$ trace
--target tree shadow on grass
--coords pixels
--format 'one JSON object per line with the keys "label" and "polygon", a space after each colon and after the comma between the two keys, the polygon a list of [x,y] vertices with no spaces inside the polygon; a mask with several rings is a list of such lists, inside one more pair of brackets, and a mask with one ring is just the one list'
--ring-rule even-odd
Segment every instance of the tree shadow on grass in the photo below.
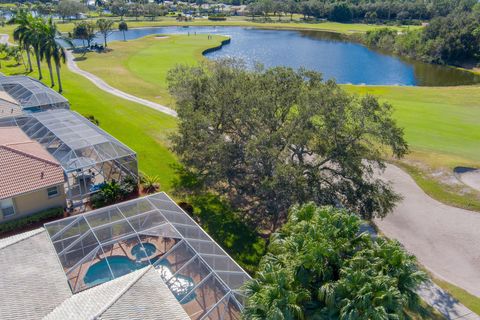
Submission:
{"label": "tree shadow on grass", "polygon": [[193,217],[215,241],[231,255],[233,259],[239,263],[245,270],[251,274],[255,272],[257,268],[264,251],[265,243],[264,239],[260,238],[257,232],[248,227],[228,205],[217,196],[209,194],[198,196],[192,196],[188,198],[189,204],[183,203],[180,205],[189,212]]}

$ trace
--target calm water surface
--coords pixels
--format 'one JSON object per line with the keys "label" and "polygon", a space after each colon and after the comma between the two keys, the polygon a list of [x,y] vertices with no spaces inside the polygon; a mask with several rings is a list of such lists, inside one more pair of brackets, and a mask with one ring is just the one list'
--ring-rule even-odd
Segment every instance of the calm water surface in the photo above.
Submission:
{"label": "calm water surface", "polygon": [[[294,68],[303,67],[323,73],[325,79],[335,79],[338,83],[347,84],[390,85],[435,86],[447,86],[480,83],[480,76],[453,68],[428,64],[409,60],[369,49],[357,43],[344,41],[338,34],[314,31],[269,30],[239,27],[158,27],[154,28],[131,29],[126,33],[126,39],[134,39],[153,34],[188,34],[192,36],[202,33],[227,35],[231,37],[231,42],[220,49],[206,54],[206,58],[213,59],[228,57],[242,58],[250,67],[259,62],[267,67],[284,65]],[[117,31],[109,36],[108,41],[123,40],[123,34]],[[103,39],[99,36],[94,42],[103,43]]]}

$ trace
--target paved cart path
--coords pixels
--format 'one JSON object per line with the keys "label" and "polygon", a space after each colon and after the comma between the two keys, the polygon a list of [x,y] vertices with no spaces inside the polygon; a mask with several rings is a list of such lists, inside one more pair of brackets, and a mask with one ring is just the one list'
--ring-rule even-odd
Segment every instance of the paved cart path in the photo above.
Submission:
{"label": "paved cart path", "polygon": [[[380,228],[387,236],[398,239],[413,254],[434,274],[468,290],[480,295],[480,259],[479,255],[480,231],[473,235],[472,230],[480,230],[480,213],[475,213],[444,205],[434,200],[425,194],[408,175],[395,166],[389,165],[384,176],[389,180],[393,181],[394,188],[404,196],[404,200],[398,205],[392,214],[382,221],[376,221]],[[449,319],[473,319],[480,320],[480,318],[441,289],[433,284],[428,284],[418,292],[426,302],[433,306]],[[68,50],[67,55],[67,64],[72,72],[82,75],[101,89],[116,96],[138,103],[175,117],[177,116],[176,111],[165,106],[128,94],[109,85],[98,77],[79,68],[73,58],[73,54]]]}
{"label": "paved cart path", "polygon": [[79,68],[74,60],[74,56],[70,50],[66,50],[67,61],[67,65],[72,72],[76,73],[81,75],[89,80],[99,88],[109,93],[122,98],[141,104],[172,116],[176,117],[177,115],[176,111],[166,106],[155,103],[145,99],[143,99],[112,87],[100,78],[90,73]]}
{"label": "paved cart path", "polygon": [[436,276],[465,289],[476,296],[480,296],[480,213],[470,211],[449,206],[434,200],[426,194],[422,190],[409,175],[396,166],[389,165],[382,177],[393,182],[393,188],[405,198],[397,204],[393,212],[384,219],[375,222],[386,236],[399,240],[407,250],[414,254],[423,265]]}

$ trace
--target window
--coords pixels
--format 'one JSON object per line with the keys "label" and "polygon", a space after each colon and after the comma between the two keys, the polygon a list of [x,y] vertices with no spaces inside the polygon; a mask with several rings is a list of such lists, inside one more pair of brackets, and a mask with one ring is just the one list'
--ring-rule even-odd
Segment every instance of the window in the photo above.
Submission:
{"label": "window", "polygon": [[56,185],[55,187],[51,187],[47,189],[47,193],[49,198],[55,197],[59,195],[58,187]]}
{"label": "window", "polygon": [[13,201],[11,198],[9,199],[0,200],[0,210],[3,215],[4,218],[9,217],[15,214],[15,210]]}

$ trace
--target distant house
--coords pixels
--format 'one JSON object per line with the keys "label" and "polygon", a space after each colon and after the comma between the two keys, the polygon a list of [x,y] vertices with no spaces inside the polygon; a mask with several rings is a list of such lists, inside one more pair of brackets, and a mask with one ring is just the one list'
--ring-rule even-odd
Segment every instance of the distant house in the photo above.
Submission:
{"label": "distant house", "polygon": [[30,139],[20,128],[14,127],[0,128],[0,223],[34,214],[47,209],[57,207],[65,207],[66,201],[64,189],[65,178],[60,163],[52,156],[37,142]]}
{"label": "distant house", "polygon": [[27,76],[0,76],[0,118],[5,117],[17,116],[23,114],[48,110],[53,109],[69,109],[69,102],[60,94],[56,92],[39,81]]}
{"label": "distant house", "polygon": [[165,193],[159,193],[146,197],[132,200],[52,222],[39,229],[0,240],[0,300],[2,304],[0,319],[91,319],[116,320],[129,319],[184,320],[192,319],[229,320],[240,320],[245,297],[242,286],[250,277],[204,230]]}
{"label": "distant house", "polygon": [[58,109],[21,115],[14,117],[0,119],[0,127],[7,127],[12,126],[20,128],[29,138],[39,143],[61,166],[65,179],[65,190],[67,198],[73,205],[80,204],[99,189],[104,183],[114,181],[121,182],[127,177],[138,178],[138,173],[136,153],[128,147],[79,114],[70,110]]}

